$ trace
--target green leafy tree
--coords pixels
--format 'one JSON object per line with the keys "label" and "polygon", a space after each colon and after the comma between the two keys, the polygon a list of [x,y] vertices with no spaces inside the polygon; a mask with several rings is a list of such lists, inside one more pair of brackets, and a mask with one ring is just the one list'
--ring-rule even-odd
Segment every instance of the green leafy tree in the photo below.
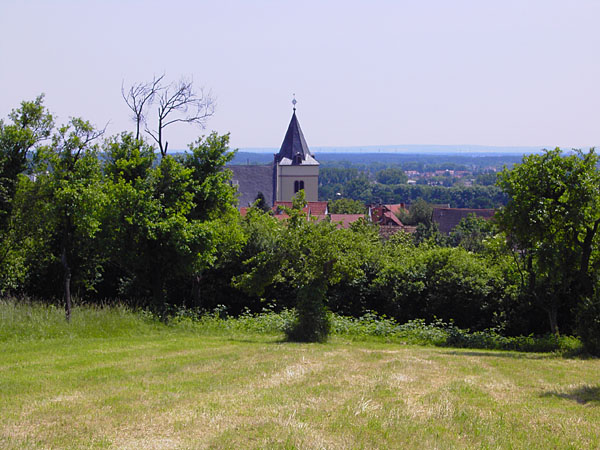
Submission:
{"label": "green leafy tree", "polygon": [[432,224],[433,206],[421,198],[410,205],[408,212],[401,210],[398,215],[399,219],[406,225],[416,225],[423,224],[426,229],[430,228]]}
{"label": "green leafy tree", "polygon": [[0,230],[5,228],[11,209],[11,202],[16,192],[18,175],[24,172],[28,165],[28,156],[31,150],[41,141],[49,137],[54,125],[52,116],[43,105],[44,96],[40,95],[33,101],[23,101],[20,108],[12,111],[9,115],[9,123],[0,120]]}
{"label": "green leafy tree", "polygon": [[600,225],[600,172],[597,168],[599,160],[593,149],[587,153],[579,152],[564,156],[559,148],[542,153],[526,156],[521,164],[499,173],[499,185],[509,196],[508,204],[497,214],[499,226],[505,231],[512,246],[522,274],[522,286],[528,297],[546,312],[552,333],[559,333],[559,312],[568,317],[582,299],[594,296],[594,281],[597,277],[597,263],[592,264],[594,250],[598,243],[598,229]]}
{"label": "green leafy tree", "polygon": [[70,319],[72,302],[71,297],[71,284],[73,276],[78,282],[92,286],[98,269],[98,258],[94,248],[93,241],[101,226],[101,218],[105,200],[102,184],[102,175],[97,146],[94,141],[103,133],[95,129],[90,123],[79,118],[73,118],[68,124],[59,128],[52,138],[51,144],[38,148],[35,157],[35,170],[38,178],[29,194],[29,203],[35,206],[36,215],[41,218],[41,228],[28,230],[31,234],[43,233],[42,241],[45,249],[51,256],[50,261],[59,262],[62,268],[63,290],[66,318]]}
{"label": "green leafy tree", "polygon": [[239,218],[234,206],[234,190],[229,183],[229,171],[223,169],[232,154],[227,150],[228,136],[219,136],[214,133],[206,138],[200,138],[190,146],[190,153],[182,158],[164,156],[155,168],[149,168],[152,156],[149,145],[125,135],[110,145],[105,173],[112,174],[111,205],[107,219],[107,248],[111,248],[111,262],[122,274],[120,291],[125,294],[152,298],[153,307],[160,310],[167,303],[183,302],[189,296],[196,305],[200,305],[200,283],[203,273],[208,269],[225,262],[240,250],[243,237],[239,229]]}
{"label": "green leafy tree", "polygon": [[346,197],[354,200],[358,200],[364,202],[371,202],[372,198],[372,187],[370,182],[365,174],[362,174],[358,177],[350,180],[344,183],[343,188],[342,194]]}
{"label": "green leafy tree", "polygon": [[393,167],[391,168],[384,169],[376,173],[376,180],[380,183],[388,185],[404,184],[408,181],[408,177],[402,169]]}
{"label": "green leafy tree", "polygon": [[497,180],[497,173],[495,172],[487,172],[479,174],[478,174],[475,179],[476,184],[480,185],[487,186],[495,185]]}
{"label": "green leafy tree", "polygon": [[267,203],[264,195],[262,192],[258,192],[258,193],[255,199],[253,206],[259,209],[264,212],[266,212],[270,211],[270,209]]}
{"label": "green leafy tree", "polygon": [[[292,287],[296,300],[297,319],[286,329],[288,339],[294,341],[321,342],[327,339],[330,327],[326,306],[327,287],[340,281],[343,274],[349,270],[339,257],[342,246],[341,235],[335,225],[326,221],[316,222],[310,220],[302,210],[305,205],[304,192],[300,190],[293,200],[293,207],[285,210],[289,217],[285,226],[280,226],[275,245],[268,246],[269,250],[264,250],[245,261],[246,271],[234,278],[234,284],[249,293],[261,296],[268,286],[278,283],[284,282]],[[273,221],[277,219],[264,215]]]}
{"label": "green leafy tree", "polygon": [[161,308],[167,300],[168,284],[177,279],[184,279],[200,269],[201,264],[208,264],[210,259],[212,235],[211,230],[200,222],[188,220],[188,215],[194,206],[193,199],[191,170],[184,167],[173,158],[167,154],[156,168],[150,170],[146,178],[137,182],[127,182],[123,179],[119,180],[111,186],[111,206],[107,224],[115,252],[112,260],[127,276],[134,291],[138,295],[149,292],[155,308]]}
{"label": "green leafy tree", "polygon": [[420,318],[430,321],[441,319],[446,322],[453,321],[459,326],[480,330],[504,324],[507,306],[511,299],[511,279],[505,277],[500,266],[490,259],[468,252],[461,248],[441,248],[437,246],[422,246],[416,247],[409,242],[404,242],[386,244],[386,252],[390,256],[383,259],[382,267],[373,283],[373,294],[386,298],[385,313],[402,322]]}
{"label": "green leafy tree", "polygon": [[120,180],[127,182],[132,182],[145,179],[156,158],[154,148],[143,140],[135,139],[131,133],[124,133],[107,139],[104,145],[104,154],[106,161],[104,167],[104,171],[107,177],[112,181],[116,182]]}
{"label": "green leafy tree", "polygon": [[32,101],[24,101],[19,108],[14,110],[9,114],[7,122],[0,120],[0,294],[16,289],[26,276],[25,257],[28,237],[16,226],[17,218],[13,217],[15,197],[20,185],[25,183],[22,175],[29,166],[28,159],[36,145],[48,137],[53,127],[52,117],[43,105],[43,94]]}
{"label": "green leafy tree", "polygon": [[189,151],[183,159],[183,165],[191,170],[192,186],[194,194],[193,199],[194,205],[190,213],[192,219],[206,220],[217,217],[232,209],[236,203],[235,189],[230,183],[232,172],[225,168],[226,164],[234,158],[236,152],[229,149],[229,134],[219,135],[214,132],[205,137],[201,137],[189,146]]}
{"label": "green leafy tree", "polygon": [[328,207],[329,212],[333,214],[366,214],[366,209],[365,205],[362,201],[349,199],[350,198],[342,198],[329,202]]}
{"label": "green leafy tree", "polygon": [[469,251],[481,253],[486,249],[485,240],[491,238],[495,233],[495,228],[493,222],[479,217],[474,214],[469,214],[466,218],[462,219],[456,227],[451,232],[449,236],[449,244],[453,246],[460,246]]}

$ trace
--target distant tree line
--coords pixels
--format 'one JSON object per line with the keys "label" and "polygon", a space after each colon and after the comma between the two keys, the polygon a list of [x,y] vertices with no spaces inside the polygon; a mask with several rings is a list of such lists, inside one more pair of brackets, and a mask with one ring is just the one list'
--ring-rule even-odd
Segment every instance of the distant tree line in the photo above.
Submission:
{"label": "distant tree line", "polygon": [[319,179],[319,199],[324,200],[332,200],[342,197],[363,202],[367,204],[376,203],[392,204],[399,203],[409,204],[421,198],[431,204],[447,204],[455,208],[497,208],[503,206],[507,201],[508,197],[498,186],[492,185],[457,186],[447,187],[442,186],[416,185],[403,184],[407,178],[399,169],[389,168],[377,172],[375,180],[371,180],[365,172],[360,172],[355,168],[345,169],[321,168]]}

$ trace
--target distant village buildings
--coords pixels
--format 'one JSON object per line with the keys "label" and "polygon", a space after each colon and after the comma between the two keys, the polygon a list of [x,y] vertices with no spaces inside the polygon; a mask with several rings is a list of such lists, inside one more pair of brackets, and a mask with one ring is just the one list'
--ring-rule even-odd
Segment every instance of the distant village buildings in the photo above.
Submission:
{"label": "distant village buildings", "polygon": [[[233,173],[232,182],[237,188],[241,215],[245,215],[248,209],[256,200],[261,192],[268,206],[272,209],[274,217],[281,220],[287,218],[284,207],[291,208],[293,198],[299,190],[304,190],[307,204],[303,211],[309,217],[319,220],[329,220],[342,228],[348,228],[353,223],[359,220],[365,220],[379,225],[381,236],[388,237],[400,230],[411,233],[415,231],[416,227],[404,225],[398,217],[401,211],[408,211],[405,203],[369,205],[367,214],[329,214],[327,201],[318,201],[319,171],[319,163],[308,147],[298,120],[294,106],[292,117],[278,153],[274,155],[273,163],[266,165],[233,165],[228,167]],[[487,219],[492,219],[495,210],[485,210],[450,208],[446,205],[434,205],[432,221],[437,224],[440,232],[447,234],[464,218],[471,214]],[[436,171],[435,175],[446,174],[464,176],[460,171]],[[405,171],[408,176],[416,176],[418,171]]]}

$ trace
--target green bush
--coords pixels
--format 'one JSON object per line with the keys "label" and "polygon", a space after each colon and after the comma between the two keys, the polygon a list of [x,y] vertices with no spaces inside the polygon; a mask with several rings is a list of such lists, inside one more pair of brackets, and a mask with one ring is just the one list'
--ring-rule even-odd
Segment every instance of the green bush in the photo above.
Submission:
{"label": "green bush", "polygon": [[297,315],[295,319],[284,329],[287,339],[294,342],[323,342],[327,340],[331,327],[328,314],[323,301],[325,297],[325,287],[320,283],[315,282],[307,284],[298,290],[298,298],[296,310]]}
{"label": "green bush", "polygon": [[577,331],[587,352],[593,355],[600,356],[600,302],[599,298],[593,299],[586,298],[582,303],[579,308],[577,319]]}

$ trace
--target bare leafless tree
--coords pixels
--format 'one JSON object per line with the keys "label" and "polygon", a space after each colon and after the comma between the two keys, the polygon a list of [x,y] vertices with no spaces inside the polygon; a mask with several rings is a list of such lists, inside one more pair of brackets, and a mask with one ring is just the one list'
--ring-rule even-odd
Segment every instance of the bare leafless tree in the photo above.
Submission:
{"label": "bare leafless tree", "polygon": [[123,83],[121,89],[121,91],[123,98],[133,114],[132,118],[136,124],[136,141],[140,136],[141,123],[145,123],[145,111],[152,103],[156,94],[162,89],[161,82],[164,79],[165,75],[164,73],[158,77],[154,76],[152,80],[148,82],[142,82],[133,84],[126,93]]}
{"label": "bare leafless tree", "polygon": [[162,156],[166,155],[169,143],[165,141],[163,146],[164,134],[164,129],[171,124],[179,122],[196,124],[202,127],[205,125],[206,121],[214,112],[214,100],[210,92],[205,92],[202,88],[198,93],[194,91],[193,85],[193,81],[182,78],[180,81],[172,83],[162,88],[157,92],[155,101],[158,103],[157,116],[157,125],[155,129],[150,129],[146,123],[145,131],[155,140],[159,147]]}
{"label": "bare leafless tree", "polygon": [[[162,156],[166,155],[169,143],[164,140],[164,131],[167,126],[179,122],[195,124],[204,127],[207,119],[213,115],[215,103],[211,93],[203,90],[195,91],[193,85],[193,81],[183,78],[179,81],[164,86],[163,82],[165,74],[153,78],[150,82],[144,82],[133,84],[127,91],[122,84],[121,93],[127,105],[133,113],[132,117],[136,124],[136,139],[140,138],[141,125],[144,124],[144,130],[158,145]],[[148,112],[153,105],[157,106],[155,127],[148,126],[150,121],[154,123],[154,118],[148,120]]]}

